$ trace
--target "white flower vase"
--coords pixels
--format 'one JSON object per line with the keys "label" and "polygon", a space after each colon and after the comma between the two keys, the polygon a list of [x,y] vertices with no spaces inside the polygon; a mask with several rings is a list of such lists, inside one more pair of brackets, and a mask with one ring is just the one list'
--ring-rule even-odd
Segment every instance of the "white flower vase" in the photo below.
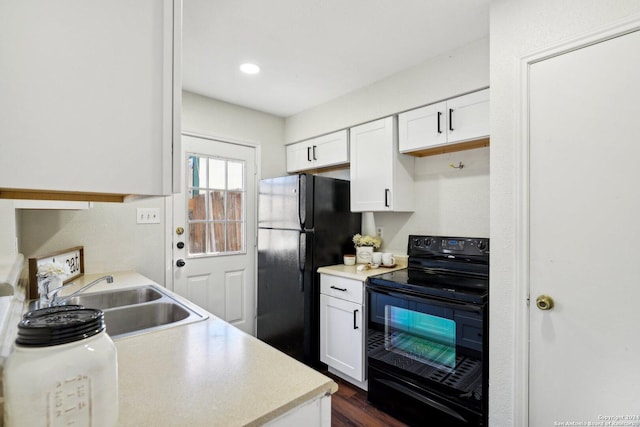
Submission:
{"label": "white flower vase", "polygon": [[360,264],[364,264],[371,263],[372,259],[372,255],[374,250],[374,248],[370,246],[358,246],[360,247],[356,247],[356,263]]}

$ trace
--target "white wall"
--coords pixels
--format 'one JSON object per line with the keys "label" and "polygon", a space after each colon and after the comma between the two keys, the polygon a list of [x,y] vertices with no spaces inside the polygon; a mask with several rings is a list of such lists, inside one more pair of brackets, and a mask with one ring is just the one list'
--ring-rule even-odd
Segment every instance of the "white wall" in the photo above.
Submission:
{"label": "white wall", "polygon": [[285,120],[279,117],[209,98],[189,92],[183,91],[183,100],[182,123],[183,131],[189,131],[217,138],[258,144],[262,146],[261,177],[265,178],[280,176],[286,174],[285,150],[284,145],[284,128]]}
{"label": "white wall", "polygon": [[[479,237],[489,237],[489,148],[478,149],[421,158],[416,158],[414,177],[415,209],[414,213],[374,213],[376,226],[382,226],[384,231],[383,248],[398,254],[405,254],[409,235],[417,234]],[[461,169],[451,168],[449,164],[459,165],[460,161],[465,166]]]}
{"label": "white wall", "polygon": [[[485,38],[427,61],[366,87],[329,102],[286,119],[286,141],[292,142],[354,125],[489,86],[489,40]],[[474,150],[415,159],[415,180],[416,208],[414,213],[378,213],[374,215],[376,225],[384,228],[383,249],[405,255],[408,235],[414,233],[483,237],[489,237],[489,148]],[[465,166],[462,170],[450,168],[449,163],[458,164],[462,161]]]}
{"label": "white wall", "polygon": [[517,331],[513,330],[517,311],[523,309],[525,303],[515,301],[514,287],[517,282],[515,251],[517,240],[515,225],[516,211],[516,194],[514,186],[518,172],[515,166],[515,146],[520,142],[519,125],[520,58],[570,38],[581,35],[612,23],[630,14],[640,13],[640,0],[618,0],[614,2],[605,2],[598,0],[523,0],[516,2],[505,0],[492,0],[491,7],[491,178],[491,243],[492,249],[490,295],[491,304],[490,321],[490,426],[524,425],[521,420],[526,419],[525,407],[518,407],[520,396],[514,388],[516,376],[527,375],[521,368],[514,366],[516,351],[513,344]]}
{"label": "white wall", "polygon": [[489,86],[489,39],[484,38],[395,74],[387,78],[324,104],[292,116],[286,119],[285,138],[287,143],[298,141],[386,116]]}
{"label": "white wall", "polygon": [[0,200],[0,225],[0,258],[8,257],[12,257],[17,254],[16,239],[17,231],[16,218],[13,200]]}
{"label": "white wall", "polygon": [[[20,250],[26,258],[41,255],[76,246],[84,246],[85,264],[85,271],[89,273],[100,273],[127,270],[135,270],[161,284],[165,284],[164,271],[164,198],[150,198],[128,203],[96,203],[93,208],[86,210],[19,210],[20,222]],[[138,207],[158,208],[161,213],[161,224],[136,224],[136,211]]]}

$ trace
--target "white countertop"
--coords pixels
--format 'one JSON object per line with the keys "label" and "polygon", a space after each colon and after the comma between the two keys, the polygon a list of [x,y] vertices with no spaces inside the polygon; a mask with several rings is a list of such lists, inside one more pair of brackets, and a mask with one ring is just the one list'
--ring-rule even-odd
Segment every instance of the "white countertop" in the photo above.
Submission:
{"label": "white countertop", "polygon": [[366,281],[367,278],[371,276],[382,274],[392,271],[400,270],[406,268],[406,264],[399,264],[394,267],[382,267],[367,269],[361,271],[357,269],[358,265],[350,266],[342,264],[327,266],[318,268],[318,273],[323,274],[328,274],[357,280]]}
{"label": "white countertop", "polygon": [[[260,425],[281,415],[309,400],[337,391],[337,384],[327,377],[210,314],[207,320],[163,330],[115,340],[118,353],[120,426],[140,426],[144,425],[169,426],[187,425],[192,426],[245,426]],[[137,286],[155,282],[135,272],[113,272],[114,283],[101,282],[87,292],[95,292],[107,289]],[[104,275],[86,275],[75,281],[79,287]],[[74,289],[70,288],[65,294],[71,293]]]}

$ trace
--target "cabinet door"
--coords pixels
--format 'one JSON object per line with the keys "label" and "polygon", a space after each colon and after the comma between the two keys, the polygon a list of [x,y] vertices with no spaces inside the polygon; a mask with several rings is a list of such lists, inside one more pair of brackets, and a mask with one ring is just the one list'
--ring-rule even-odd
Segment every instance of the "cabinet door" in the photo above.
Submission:
{"label": "cabinet door", "polygon": [[311,155],[315,163],[314,167],[319,168],[341,164],[345,164],[349,162],[349,156],[347,134],[347,129],[322,136],[314,139],[312,148]]}
{"label": "cabinet door", "polygon": [[321,294],[320,299],[321,310],[320,315],[320,357],[321,361],[359,381],[364,381],[364,335],[363,331],[364,321],[363,306],[358,304]]}
{"label": "cabinet door", "polygon": [[406,112],[398,115],[399,149],[400,152],[406,152],[446,144],[447,140],[447,131],[445,111],[446,111],[446,103],[442,102]]}
{"label": "cabinet door", "polygon": [[394,117],[389,117],[354,127],[350,129],[351,178],[351,211],[378,211],[391,210],[393,206],[393,172],[395,157],[394,152],[395,146]]}
{"label": "cabinet door", "polygon": [[287,173],[296,172],[309,169],[313,167],[313,161],[311,157],[312,144],[311,141],[305,141],[289,145],[286,148],[286,155]]}
{"label": "cabinet door", "polygon": [[447,143],[453,143],[477,139],[489,136],[490,133],[489,88],[481,91],[476,92],[448,100],[446,113],[447,117]]}
{"label": "cabinet door", "polygon": [[170,0],[115,0],[104,2],[31,0],[14,2],[1,2],[0,9],[3,24],[0,36],[0,55],[2,62],[0,109],[3,115],[0,137],[3,153],[0,157],[0,181],[5,188],[100,193],[150,195],[172,194],[172,150],[180,154],[180,80],[173,60],[180,43],[173,36],[180,33],[179,8]]}

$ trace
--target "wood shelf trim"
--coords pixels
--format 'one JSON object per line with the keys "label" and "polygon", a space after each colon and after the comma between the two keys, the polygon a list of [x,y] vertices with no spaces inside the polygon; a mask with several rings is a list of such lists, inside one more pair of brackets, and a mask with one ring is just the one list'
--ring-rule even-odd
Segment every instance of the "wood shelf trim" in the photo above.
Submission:
{"label": "wood shelf trim", "polygon": [[123,203],[128,197],[128,195],[119,194],[103,193],[75,192],[41,190],[19,189],[14,189],[0,188],[0,199],[12,199],[41,200],[64,201],[99,202],[110,202]]}
{"label": "wood shelf trim", "polygon": [[402,152],[405,154],[417,157],[421,157],[444,154],[449,153],[473,149],[490,146],[490,137],[480,139],[451,144],[407,152]]}

